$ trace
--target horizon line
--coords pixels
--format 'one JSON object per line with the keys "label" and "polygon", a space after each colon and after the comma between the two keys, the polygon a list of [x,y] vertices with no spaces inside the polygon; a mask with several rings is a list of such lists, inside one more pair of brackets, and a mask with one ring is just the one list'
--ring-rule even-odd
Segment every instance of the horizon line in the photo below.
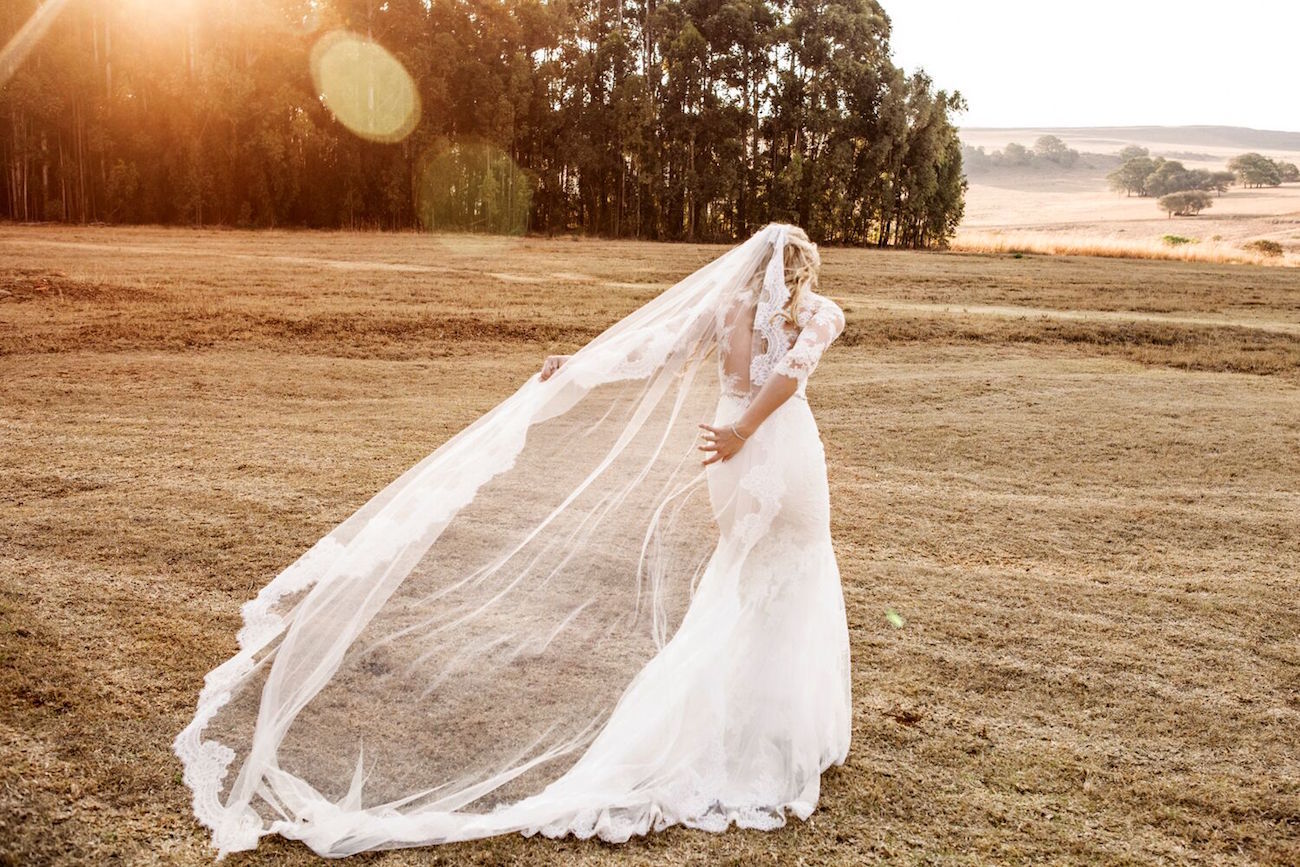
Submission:
{"label": "horizon line", "polygon": [[1300,129],[1292,130],[1245,126],[1232,124],[1212,124],[1208,123],[1198,124],[1187,123],[1183,124],[1169,124],[1152,123],[1148,124],[1093,124],[1076,126],[1057,124],[987,125],[972,125],[954,124],[958,130],[1000,131],[1031,130],[1068,130],[1072,131],[1160,129],[1169,130],[1185,129],[1220,130],[1245,130],[1253,132],[1274,133],[1289,135],[1300,135]]}

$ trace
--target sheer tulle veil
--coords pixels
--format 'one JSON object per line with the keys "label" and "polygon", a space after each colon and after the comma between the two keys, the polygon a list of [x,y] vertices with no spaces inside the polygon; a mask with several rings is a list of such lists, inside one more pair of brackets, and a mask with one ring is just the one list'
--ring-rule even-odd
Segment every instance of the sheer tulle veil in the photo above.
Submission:
{"label": "sheer tulle veil", "polygon": [[[775,493],[760,486],[712,484],[700,461],[697,423],[714,420],[721,384],[716,355],[728,303],[740,293],[757,293],[758,310],[779,310],[789,294],[781,275],[788,225],[770,224],[595,337],[545,382],[534,373],[517,391],[396,479],[243,604],[237,654],[207,675],[194,719],[174,741],[198,815],[221,853],[251,848],[267,832],[300,838],[323,855],[464,839],[509,831],[568,827],[565,810],[591,810],[591,805],[542,794],[560,792],[649,661],[662,653],[681,625],[702,580],[727,587],[772,518]],[[742,449],[750,465],[772,459],[771,445]]]}

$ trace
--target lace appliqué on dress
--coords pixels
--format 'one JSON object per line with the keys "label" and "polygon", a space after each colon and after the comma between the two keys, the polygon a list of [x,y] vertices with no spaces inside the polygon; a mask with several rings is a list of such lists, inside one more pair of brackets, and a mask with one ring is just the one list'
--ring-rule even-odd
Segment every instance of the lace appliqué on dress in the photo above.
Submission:
{"label": "lace appliqu\u00e9 on dress", "polygon": [[845,326],[844,314],[839,306],[828,298],[817,296],[814,310],[801,329],[792,347],[782,355],[770,372],[795,379],[804,384],[817,365],[824,351],[842,332]]}

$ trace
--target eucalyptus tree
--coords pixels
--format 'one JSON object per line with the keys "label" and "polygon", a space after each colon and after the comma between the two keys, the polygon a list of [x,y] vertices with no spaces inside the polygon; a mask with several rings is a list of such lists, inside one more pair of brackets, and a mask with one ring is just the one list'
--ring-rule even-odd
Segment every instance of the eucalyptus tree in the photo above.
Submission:
{"label": "eucalyptus tree", "polygon": [[[889,60],[890,19],[876,0],[233,0],[195,5],[86,0],[68,5],[14,78],[0,86],[0,200],[9,219],[248,225],[459,228],[484,231],[588,232],[615,237],[725,241],[745,236],[771,219],[798,222],[823,242],[920,246],[945,244],[961,215],[965,184],[954,116],[965,108],[960,95],[938,91],[922,72],[906,74]],[[314,65],[323,44],[340,33],[362,46],[379,46],[410,79],[412,121],[394,138],[369,136],[349,125]],[[372,70],[359,63],[342,84],[343,95],[385,105]],[[0,39],[14,33],[37,8],[37,0],[12,0],[0,14]]]}

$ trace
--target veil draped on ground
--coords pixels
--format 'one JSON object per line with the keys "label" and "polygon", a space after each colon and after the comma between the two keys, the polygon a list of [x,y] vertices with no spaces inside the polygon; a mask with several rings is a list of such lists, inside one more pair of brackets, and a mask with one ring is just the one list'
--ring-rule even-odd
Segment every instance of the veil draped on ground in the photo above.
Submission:
{"label": "veil draped on ground", "polygon": [[564,815],[538,807],[541,792],[556,791],[598,736],[640,671],[672,641],[704,576],[734,573],[771,518],[773,491],[738,483],[729,490],[708,483],[696,424],[713,420],[722,383],[718,346],[738,297],[749,312],[779,310],[789,294],[781,274],[787,225],[774,223],[685,278],[593,339],[546,381],[533,374],[516,392],[399,477],[294,562],[244,606],[237,655],[207,674],[194,719],[174,741],[198,815],[221,853],[252,848],[266,832],[301,838],[322,854],[339,855],[368,848],[443,842],[514,830],[564,829]]}

